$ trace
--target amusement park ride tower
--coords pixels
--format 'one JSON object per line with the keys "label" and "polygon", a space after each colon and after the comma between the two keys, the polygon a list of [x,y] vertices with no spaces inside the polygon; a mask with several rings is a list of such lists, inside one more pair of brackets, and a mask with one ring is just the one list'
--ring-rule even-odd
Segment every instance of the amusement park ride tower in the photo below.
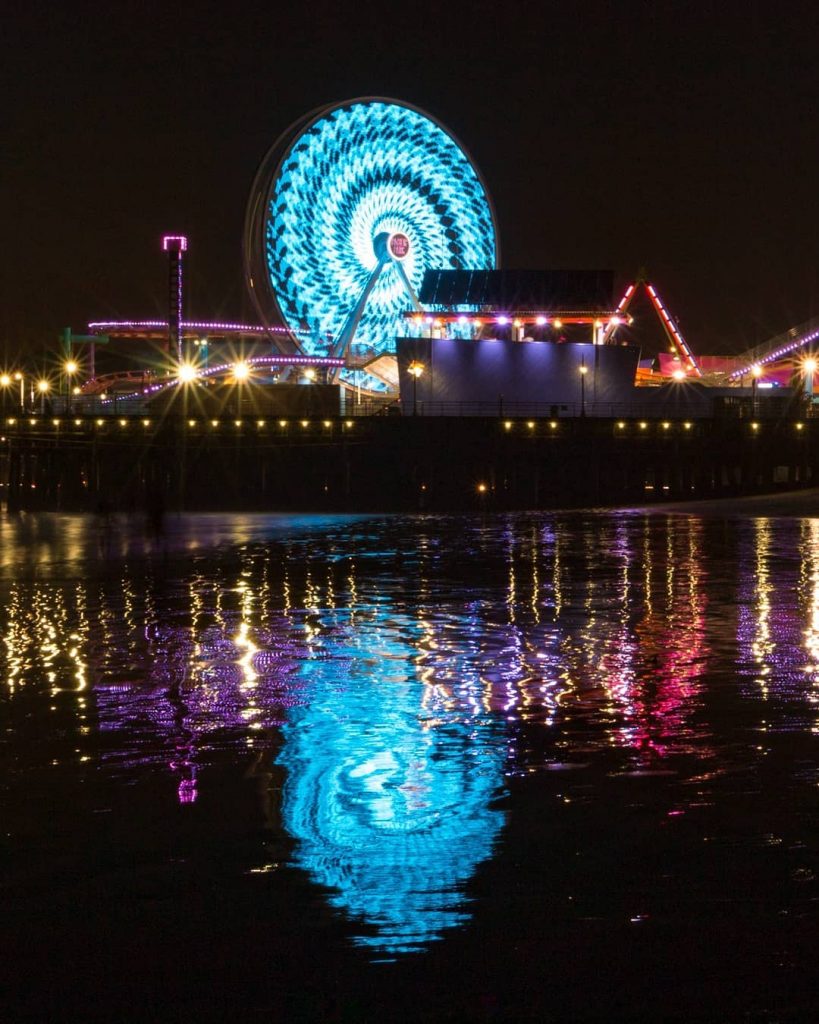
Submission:
{"label": "amusement park ride tower", "polygon": [[186,236],[176,235],[165,235],[162,242],[163,249],[168,255],[169,283],[168,332],[169,352],[175,356],[180,365],[183,361],[182,321],[183,299],[183,258],[188,242]]}

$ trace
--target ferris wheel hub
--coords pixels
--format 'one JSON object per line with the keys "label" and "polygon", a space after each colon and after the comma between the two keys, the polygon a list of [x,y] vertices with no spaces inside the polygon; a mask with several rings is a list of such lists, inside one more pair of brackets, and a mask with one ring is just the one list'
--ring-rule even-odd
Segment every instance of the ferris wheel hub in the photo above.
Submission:
{"label": "ferris wheel hub", "polygon": [[385,232],[377,233],[373,239],[373,250],[378,261],[382,263],[390,259],[400,261],[406,259],[410,253],[411,243],[407,234],[399,231]]}

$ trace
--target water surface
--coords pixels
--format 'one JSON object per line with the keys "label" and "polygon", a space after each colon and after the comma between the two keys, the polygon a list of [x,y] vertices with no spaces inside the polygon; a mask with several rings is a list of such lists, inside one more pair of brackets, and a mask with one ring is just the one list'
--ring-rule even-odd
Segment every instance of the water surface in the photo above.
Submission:
{"label": "water surface", "polygon": [[5,938],[3,980],[16,1015],[65,1019],[550,1019],[805,1020],[815,1015],[819,647],[819,519],[620,512],[475,517],[193,516],[170,520],[158,536],[137,520],[34,515],[0,520],[0,654]]}

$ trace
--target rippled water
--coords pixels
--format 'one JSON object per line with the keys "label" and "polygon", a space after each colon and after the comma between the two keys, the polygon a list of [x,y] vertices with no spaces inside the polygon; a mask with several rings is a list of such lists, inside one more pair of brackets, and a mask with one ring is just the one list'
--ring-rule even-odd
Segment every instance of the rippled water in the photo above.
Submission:
{"label": "rippled water", "polygon": [[14,949],[3,974],[14,1007],[53,1019],[123,1014],[162,1020],[250,1016],[278,1019],[811,1019],[817,925],[817,820],[819,681],[819,519],[716,518],[628,512],[485,518],[192,516],[170,521],[161,536],[147,536],[141,522],[50,516],[0,520],[0,638],[6,933]]}

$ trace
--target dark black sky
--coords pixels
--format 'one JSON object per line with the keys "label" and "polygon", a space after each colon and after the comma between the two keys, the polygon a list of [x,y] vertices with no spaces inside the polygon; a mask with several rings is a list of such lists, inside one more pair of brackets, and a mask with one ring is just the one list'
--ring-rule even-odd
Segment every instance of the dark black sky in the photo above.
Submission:
{"label": "dark black sky", "polygon": [[252,317],[242,284],[240,246],[245,198],[258,162],[279,133],[303,113],[320,104],[374,93],[410,101],[434,114],[462,140],[482,170],[498,211],[504,265],[523,267],[612,267],[623,281],[645,264],[697,351],[735,351],[819,312],[817,168],[819,164],[817,37],[819,14],[811,5],[754,0],[742,3],[654,2],[441,3],[302,0],[265,4],[120,3],[63,5],[7,2],[0,67],[0,101],[5,111],[2,144],[2,303],[0,343],[7,351],[49,343],[63,324],[81,331],[89,318],[161,316],[165,307],[165,273],[157,239],[169,229],[190,235],[190,311],[200,317]]}

